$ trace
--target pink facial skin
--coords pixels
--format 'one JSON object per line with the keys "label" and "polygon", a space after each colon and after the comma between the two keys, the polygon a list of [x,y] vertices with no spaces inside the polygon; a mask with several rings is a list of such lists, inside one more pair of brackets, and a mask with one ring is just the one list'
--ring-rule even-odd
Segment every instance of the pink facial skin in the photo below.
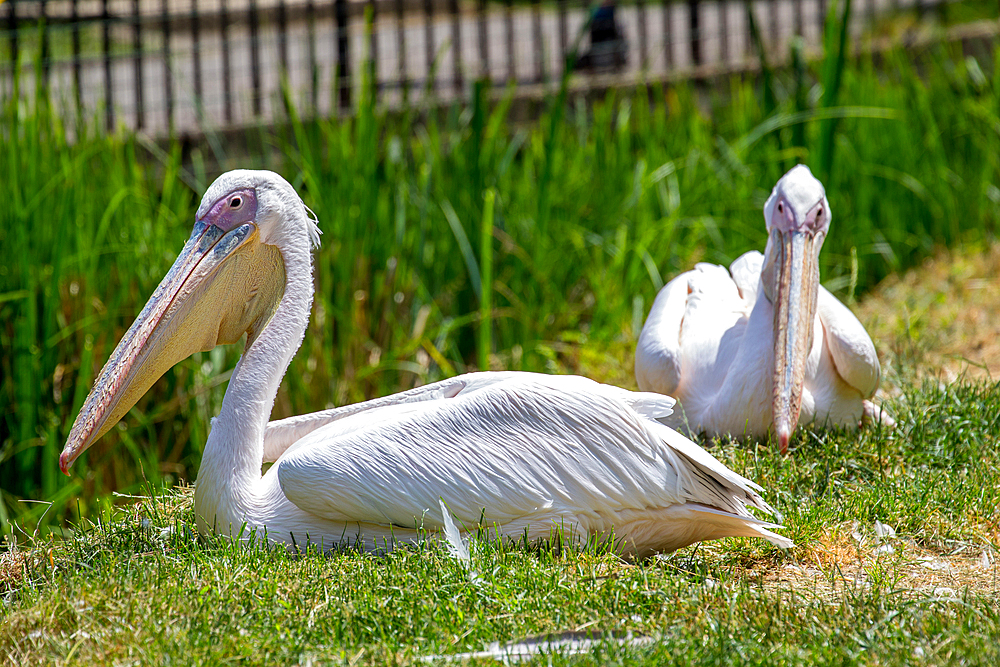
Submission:
{"label": "pink facial skin", "polygon": [[251,188],[233,190],[219,199],[211,206],[205,215],[198,217],[199,221],[216,226],[228,232],[240,225],[254,221],[256,217],[258,204],[255,190]]}
{"label": "pink facial skin", "polygon": [[811,233],[825,229],[828,225],[825,213],[825,200],[821,200],[808,211],[802,220],[798,220],[793,208],[783,195],[778,197],[774,207],[774,215],[772,219],[772,227],[783,232],[797,231]]}

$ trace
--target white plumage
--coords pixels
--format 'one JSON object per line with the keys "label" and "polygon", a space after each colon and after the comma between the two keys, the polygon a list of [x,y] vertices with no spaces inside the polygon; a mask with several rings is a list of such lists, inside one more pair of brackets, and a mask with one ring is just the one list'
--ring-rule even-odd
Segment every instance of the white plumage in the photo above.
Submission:
{"label": "white plumage", "polygon": [[[857,427],[865,415],[891,425],[891,420],[868,401],[879,385],[880,368],[874,345],[858,318],[818,282],[818,255],[829,224],[829,206],[821,183],[802,165],[792,170],[779,181],[764,208],[769,234],[767,256],[752,250],[734,261],[730,268],[703,263],[671,280],[658,294],[639,338],[634,369],[640,389],[676,396],[680,407],[667,423],[707,434],[766,435],[778,418],[776,404],[779,380],[776,362],[785,361],[788,370],[800,363],[800,377],[787,388],[788,393],[800,392],[801,414],[795,406],[779,406],[795,414],[785,415],[792,430],[797,422]],[[789,338],[797,335],[798,347],[790,340],[784,353],[775,352],[787,329]],[[787,314],[776,312],[782,298],[787,305]],[[796,289],[794,271],[801,267],[802,276]],[[802,253],[792,243],[804,239]],[[782,260],[789,264],[782,274]]]}
{"label": "white plumage", "polygon": [[[148,343],[128,360],[116,351],[95,388],[80,414],[60,460],[64,470],[141,395],[129,383],[148,384],[191,351],[170,341],[193,330],[205,349],[232,338],[245,321],[249,344],[235,369],[205,449],[195,493],[195,509],[200,529],[234,535],[256,533],[298,549],[310,543],[329,549],[348,544],[370,549],[390,548],[395,541],[419,540],[422,531],[446,528],[439,506],[442,500],[466,530],[483,523],[504,535],[533,540],[563,529],[580,536],[615,533],[623,552],[641,554],[672,550],[699,540],[733,535],[760,536],[786,548],[792,543],[768,529],[776,526],[751,516],[748,506],[772,513],[754,485],[657,420],[669,414],[673,400],[666,396],[631,392],[578,377],[509,372],[468,374],[362,404],[266,423],[280,380],[304,334],[312,297],[311,245],[315,229],[295,191],[275,173],[238,171],[221,176],[204,196],[193,238],[221,237],[200,259],[190,259],[188,245],[156,294],[178,301],[156,322],[135,324],[133,330],[153,330]],[[183,304],[206,296],[218,299],[215,306],[200,310]],[[256,286],[232,304],[233,286],[248,281]],[[196,284],[176,277],[192,263]],[[258,267],[270,267],[263,279],[256,274]],[[263,461],[275,463],[261,475]],[[122,393],[133,402],[122,408]],[[142,313],[159,311],[151,303]],[[222,279],[223,288],[208,285]]]}

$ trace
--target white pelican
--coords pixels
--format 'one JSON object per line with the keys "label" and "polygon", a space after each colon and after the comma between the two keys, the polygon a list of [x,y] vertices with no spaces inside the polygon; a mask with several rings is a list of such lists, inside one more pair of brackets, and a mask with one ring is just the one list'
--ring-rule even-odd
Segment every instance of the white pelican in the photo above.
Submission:
{"label": "white pelican", "polygon": [[[442,528],[441,499],[467,530],[483,523],[504,535],[535,540],[561,526],[582,536],[616,534],[623,552],[641,555],[725,536],[758,536],[786,548],[792,542],[768,530],[776,525],[752,517],[747,507],[772,512],[753,483],[731,471],[689,440],[655,420],[674,405],[669,397],[631,392],[578,377],[509,372],[468,374],[365,403],[267,423],[279,384],[304,335],[313,296],[312,250],[319,242],[319,230],[299,196],[285,180],[272,172],[239,170],[220,176],[203,197],[191,238],[106,365],[75,422],[59,462],[64,472],[94,441],[110,429],[166,369],[193,353],[246,337],[246,349],[237,364],[206,443],[195,492],[195,511],[200,531],[247,537],[253,532],[295,550],[310,543],[326,550],[349,544],[379,550]],[[275,462],[262,476],[262,462]]]}
{"label": "white pelican", "polygon": [[830,224],[830,209],[822,183],[803,165],[797,165],[778,181],[763,208],[769,236],[764,255],[752,250],[739,258],[729,268],[703,263],[671,280],[658,294],[640,336],[635,358],[635,374],[640,389],[676,396],[680,409],[667,423],[710,434],[765,435],[772,427],[784,454],[791,434],[800,421],[857,427],[864,418],[892,425],[893,421],[869,401],[880,381],[880,367],[874,345],[858,318],[819,283],[818,256]]}

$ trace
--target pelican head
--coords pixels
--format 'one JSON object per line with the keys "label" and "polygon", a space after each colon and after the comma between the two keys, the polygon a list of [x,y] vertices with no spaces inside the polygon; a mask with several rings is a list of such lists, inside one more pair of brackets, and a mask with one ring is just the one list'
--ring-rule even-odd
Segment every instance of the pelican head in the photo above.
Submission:
{"label": "pelican head", "polygon": [[791,433],[798,423],[802,399],[802,388],[806,362],[812,343],[819,282],[818,256],[830,225],[830,210],[823,185],[805,165],[798,165],[785,174],[776,184],[763,208],[768,234],[762,277],[764,293],[773,305],[774,365],[773,400],[773,430],[777,437],[782,453],[786,453]]}
{"label": "pelican head", "polygon": [[60,457],[60,467],[65,474],[77,458],[112,427],[169,368],[197,351],[207,351],[219,344],[237,342],[246,333],[246,348],[250,348],[270,319],[285,291],[285,260],[277,246],[283,235],[305,236],[301,230],[290,229],[289,221],[306,224],[309,238],[317,244],[319,233],[300,198],[285,180],[273,172],[238,170],[221,175],[206,192],[196,215],[194,229],[182,251],[108,361],[78,415]]}

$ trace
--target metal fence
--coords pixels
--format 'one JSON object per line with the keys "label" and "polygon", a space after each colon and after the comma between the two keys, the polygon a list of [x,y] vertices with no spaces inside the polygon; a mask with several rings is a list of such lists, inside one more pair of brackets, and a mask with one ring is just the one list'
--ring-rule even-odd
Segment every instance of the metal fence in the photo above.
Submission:
{"label": "metal fence", "polygon": [[[28,95],[44,90],[70,116],[100,120],[109,130],[121,125],[159,135],[168,131],[188,132],[270,122],[284,115],[286,98],[304,115],[347,113],[355,102],[366,66],[380,105],[438,102],[467,96],[473,81],[486,77],[497,83],[516,82],[524,92],[548,90],[569,64],[582,84],[611,85],[741,67],[756,59],[750,19],[758,27],[762,48],[775,55],[787,53],[789,39],[798,34],[809,47],[821,44],[828,0],[641,0],[595,5],[578,0],[325,0],[7,0],[0,5],[0,96]],[[903,8],[924,9],[942,0],[853,0],[852,33],[859,36],[875,17]],[[576,48],[579,58],[571,62],[565,57]]]}

